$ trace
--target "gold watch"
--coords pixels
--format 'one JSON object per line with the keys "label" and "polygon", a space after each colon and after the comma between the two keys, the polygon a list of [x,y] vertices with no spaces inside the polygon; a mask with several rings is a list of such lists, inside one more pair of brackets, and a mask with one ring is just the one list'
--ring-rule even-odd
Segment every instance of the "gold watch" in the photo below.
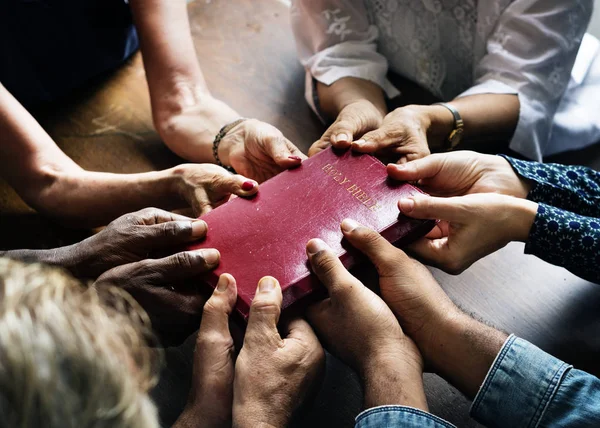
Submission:
{"label": "gold watch", "polygon": [[463,135],[464,131],[464,123],[460,114],[456,108],[450,104],[441,102],[433,104],[442,106],[446,108],[452,113],[454,120],[454,127],[453,129],[447,138],[444,147],[445,151],[450,151],[454,149],[462,140]]}

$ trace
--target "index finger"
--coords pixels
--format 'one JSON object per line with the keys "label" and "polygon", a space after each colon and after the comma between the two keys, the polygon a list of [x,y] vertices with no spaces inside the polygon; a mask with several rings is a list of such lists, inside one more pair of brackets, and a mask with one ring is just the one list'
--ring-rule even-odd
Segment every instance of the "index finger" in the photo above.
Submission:
{"label": "index finger", "polygon": [[150,207],[152,208],[146,208],[136,212],[124,215],[124,218],[131,220],[136,224],[147,225],[154,225],[172,221],[190,221],[194,220],[193,218],[174,213],[157,208]]}

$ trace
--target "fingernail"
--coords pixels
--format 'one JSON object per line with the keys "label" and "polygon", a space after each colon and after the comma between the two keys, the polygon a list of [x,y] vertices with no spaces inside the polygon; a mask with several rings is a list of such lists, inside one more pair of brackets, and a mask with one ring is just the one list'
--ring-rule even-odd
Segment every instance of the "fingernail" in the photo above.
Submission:
{"label": "fingernail", "polygon": [[341,224],[341,227],[344,232],[349,233],[353,231],[355,229],[360,226],[357,222],[351,219],[344,219]]}
{"label": "fingernail", "polygon": [[329,249],[326,243],[320,239],[313,239],[308,242],[307,247],[307,251],[308,255],[313,255],[321,251]]}
{"label": "fingernail", "polygon": [[348,135],[344,133],[339,133],[341,134],[337,134],[334,138],[336,143],[337,142],[348,142],[349,140],[349,139]]}
{"label": "fingernail", "polygon": [[403,169],[405,166],[405,164],[397,164],[391,163],[387,166],[396,169]]}
{"label": "fingernail", "polygon": [[220,292],[225,292],[230,284],[230,279],[228,275],[222,274],[219,278],[216,289]]}
{"label": "fingernail", "polygon": [[289,156],[288,158],[292,160],[299,161],[303,160],[298,156]]}
{"label": "fingernail", "polygon": [[202,220],[195,220],[193,221],[192,222],[192,237],[195,238],[201,237],[205,235],[207,230],[207,224]]}
{"label": "fingernail", "polygon": [[241,187],[242,187],[242,190],[247,191],[248,191],[252,190],[255,186],[255,182],[253,181],[248,180],[243,183]]}
{"label": "fingernail", "polygon": [[413,199],[409,198],[402,198],[399,202],[401,212],[405,212],[410,213],[414,208],[415,203]]}
{"label": "fingernail", "polygon": [[353,144],[354,145],[360,146],[366,143],[367,142],[363,139],[359,139],[361,140],[354,141]]}
{"label": "fingernail", "polygon": [[276,285],[277,285],[276,280],[272,277],[266,276],[268,277],[263,277],[259,282],[258,287],[260,292],[269,292],[275,289]]}
{"label": "fingernail", "polygon": [[219,262],[220,256],[220,254],[218,250],[214,249],[202,249],[204,250],[200,250],[200,253],[207,265],[211,266],[215,265]]}

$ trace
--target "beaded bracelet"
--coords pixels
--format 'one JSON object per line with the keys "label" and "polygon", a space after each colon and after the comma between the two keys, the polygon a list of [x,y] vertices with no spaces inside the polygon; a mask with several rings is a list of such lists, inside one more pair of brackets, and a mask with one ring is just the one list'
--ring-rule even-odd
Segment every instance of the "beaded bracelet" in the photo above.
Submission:
{"label": "beaded bracelet", "polygon": [[225,166],[221,161],[218,155],[218,148],[221,141],[227,134],[230,131],[235,127],[247,119],[248,118],[240,118],[222,127],[216,136],[213,142],[213,154],[217,165],[222,167],[235,174],[235,170],[230,166]]}

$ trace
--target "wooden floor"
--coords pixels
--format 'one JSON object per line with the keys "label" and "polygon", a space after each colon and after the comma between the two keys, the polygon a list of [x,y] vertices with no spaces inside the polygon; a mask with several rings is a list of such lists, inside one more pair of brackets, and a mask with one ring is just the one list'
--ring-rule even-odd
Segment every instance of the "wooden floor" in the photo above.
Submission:
{"label": "wooden floor", "polygon": [[[198,1],[190,4],[192,28],[200,61],[212,91],[247,117],[255,117],[274,124],[289,138],[305,151],[324,129],[310,111],[303,98],[304,73],[297,61],[288,21],[288,9],[283,1],[221,0],[210,2]],[[577,278],[562,269],[551,266],[531,256],[523,256],[523,244],[512,244],[497,253],[482,260],[460,276],[453,277],[434,270],[434,274],[454,301],[467,311],[506,331],[515,333],[584,370],[600,375],[600,287]],[[38,118],[64,151],[83,167],[92,170],[128,173],[166,168],[181,161],[162,145],[152,126],[148,95],[139,53],[124,67],[112,75],[93,84],[57,108],[38,114]],[[0,226],[1,246],[5,248],[49,247],[76,241],[90,232],[64,229],[42,218],[29,209],[7,185],[0,181]],[[360,411],[362,398],[357,377],[348,369],[330,356],[325,382],[317,399],[298,422],[298,426],[352,426],[354,417]],[[191,371],[190,361],[191,347],[190,343],[167,351],[167,364],[160,384],[154,392],[165,426],[172,422],[184,404]],[[468,418],[469,402],[436,375],[426,375],[427,394],[432,412],[460,426],[478,426]],[[594,147],[585,151],[566,155],[554,160],[600,167],[600,148]]]}

